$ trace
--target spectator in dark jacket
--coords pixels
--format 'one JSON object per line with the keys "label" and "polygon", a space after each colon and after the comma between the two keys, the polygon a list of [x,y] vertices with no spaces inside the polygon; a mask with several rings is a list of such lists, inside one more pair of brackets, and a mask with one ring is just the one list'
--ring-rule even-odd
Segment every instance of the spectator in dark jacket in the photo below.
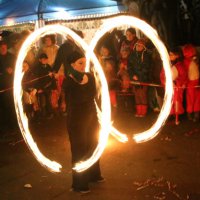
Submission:
{"label": "spectator in dark jacket", "polygon": [[12,129],[16,129],[17,125],[16,115],[15,113],[13,97],[13,91],[12,89],[13,85],[14,71],[15,63],[16,59],[14,55],[8,52],[8,46],[6,42],[2,40],[0,43],[0,89],[5,91],[0,93],[0,128],[1,130],[6,132],[11,130]]}
{"label": "spectator in dark jacket", "polygon": [[36,64],[35,71],[36,77],[40,78],[37,82],[36,86],[37,88],[38,97],[39,105],[41,112],[42,117],[46,117],[51,118],[53,117],[53,112],[51,102],[51,98],[52,90],[55,90],[56,88],[56,83],[55,78],[51,75],[52,73],[52,69],[50,65],[46,63],[48,63],[48,58],[46,54],[44,53],[43,53],[39,55],[39,62],[37,66]]}
{"label": "spectator in dark jacket", "polygon": [[[151,58],[149,54],[146,50],[145,44],[144,40],[140,39],[141,40],[138,40],[132,53],[130,54],[128,62],[128,71],[130,78],[130,80],[141,83],[141,82],[145,82],[145,83],[149,81],[149,74],[151,63]],[[148,102],[147,97],[147,86],[143,85],[135,85],[133,87],[135,95],[136,111],[135,117],[143,117],[146,115],[147,111],[147,107]]]}

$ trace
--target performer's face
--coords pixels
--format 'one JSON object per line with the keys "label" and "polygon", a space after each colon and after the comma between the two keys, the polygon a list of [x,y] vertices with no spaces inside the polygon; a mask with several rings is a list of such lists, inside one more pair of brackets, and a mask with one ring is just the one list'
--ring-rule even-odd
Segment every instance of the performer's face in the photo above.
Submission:
{"label": "performer's face", "polygon": [[84,57],[82,58],[81,58],[77,60],[73,63],[72,64],[73,68],[78,71],[81,72],[85,72],[86,62],[86,58]]}

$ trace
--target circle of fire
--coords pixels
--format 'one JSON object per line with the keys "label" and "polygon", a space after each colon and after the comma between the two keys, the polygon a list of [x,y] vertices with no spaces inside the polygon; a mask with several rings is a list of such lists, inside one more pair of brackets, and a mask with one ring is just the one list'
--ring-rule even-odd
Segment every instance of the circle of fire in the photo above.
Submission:
{"label": "circle of fire", "polygon": [[[85,170],[94,164],[99,159],[105,148],[109,133],[109,132],[121,142],[126,142],[128,139],[126,135],[121,133],[113,127],[111,126],[110,117],[110,104],[106,102],[110,102],[107,83],[101,66],[93,51],[99,39],[108,31],[124,24],[136,27],[149,37],[158,50],[162,59],[166,77],[165,95],[164,99],[163,106],[157,120],[152,127],[148,130],[133,136],[133,138],[137,143],[147,141],[155,137],[164,123],[168,116],[171,108],[171,103],[173,91],[172,81],[169,60],[167,51],[164,45],[159,38],[155,30],[145,22],[137,18],[128,16],[119,16],[108,20],[104,23],[100,30],[96,33],[89,46],[76,34],[70,29],[66,27],[58,25],[52,25],[46,26],[35,31],[26,39],[21,48],[17,60],[14,81],[14,95],[15,107],[20,128],[24,139],[31,151],[39,162],[42,165],[51,171],[55,172],[59,172],[62,167],[59,163],[50,160],[43,155],[39,150],[31,135],[28,125],[28,120],[23,111],[22,99],[22,90],[21,83],[23,75],[22,70],[22,65],[26,54],[30,48],[30,44],[31,44],[40,39],[39,38],[47,33],[58,33],[64,36],[69,35],[76,41],[79,43],[86,53],[87,58],[91,58],[94,64],[94,71],[98,76],[102,96],[101,101],[101,111],[97,106],[98,115],[101,126],[99,137],[99,142],[94,152],[90,158],[75,165],[74,169],[80,172]],[[86,70],[89,70],[88,64]],[[90,59],[87,59],[88,62]]]}
{"label": "circle of fire", "polygon": [[[14,95],[15,107],[17,115],[18,122],[24,139],[31,151],[39,162],[39,163],[45,167],[49,170],[55,172],[59,172],[62,167],[60,164],[54,161],[51,161],[42,154],[33,139],[28,126],[28,120],[26,116],[23,111],[22,98],[23,91],[22,90],[21,83],[23,75],[22,70],[22,65],[26,54],[30,48],[30,45],[36,41],[42,36],[46,33],[58,33],[64,36],[70,35],[72,38],[80,44],[84,51],[88,52],[88,45],[74,32],[70,29],[66,27],[58,25],[50,25],[39,29],[35,31],[26,39],[21,48],[17,59],[14,80]],[[100,157],[106,145],[109,134],[110,126],[110,104],[106,103],[110,101],[107,83],[103,72],[101,66],[93,53],[91,53],[90,56],[94,63],[94,71],[98,74],[101,81],[102,90],[101,107],[101,117],[100,121],[101,123],[101,127],[99,133],[99,142],[94,152],[90,158],[85,161],[76,164],[74,169],[80,172],[85,170],[94,164]]]}
{"label": "circle of fire", "polygon": [[[136,134],[133,135],[133,139],[138,143],[145,142],[150,140],[157,136],[158,133],[161,128],[164,124],[170,112],[171,108],[173,92],[173,85],[171,73],[170,66],[169,58],[167,50],[161,40],[160,40],[158,35],[155,29],[154,29],[149,25],[145,22],[135,17],[131,16],[118,16],[113,18],[106,20],[102,27],[98,30],[93,38],[90,43],[90,49],[89,47],[90,52],[93,52],[95,47],[97,43],[105,33],[117,27],[119,27],[123,25],[128,25],[136,28],[143,32],[153,43],[157,49],[159,53],[162,60],[166,78],[165,90],[165,94],[162,108],[158,117],[156,121],[152,126],[151,128],[143,132]],[[119,130],[118,133],[120,134]],[[120,137],[122,137],[121,134]]]}

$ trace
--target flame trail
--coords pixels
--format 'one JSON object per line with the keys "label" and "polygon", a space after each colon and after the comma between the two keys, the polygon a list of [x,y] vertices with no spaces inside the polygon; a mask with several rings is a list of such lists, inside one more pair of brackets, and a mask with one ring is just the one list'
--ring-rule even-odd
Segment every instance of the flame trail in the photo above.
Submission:
{"label": "flame trail", "polygon": [[163,105],[157,120],[150,129],[147,130],[143,132],[136,134],[133,135],[133,139],[138,143],[147,141],[156,137],[159,132],[159,131],[164,124],[170,112],[171,108],[173,91],[173,87],[170,67],[169,58],[167,50],[162,42],[159,38],[155,29],[154,29],[149,25],[145,22],[139,19],[132,16],[118,16],[110,19],[106,20],[99,30],[97,31],[90,44],[90,49],[89,47],[90,52],[93,52],[95,47],[97,43],[105,33],[117,27],[119,27],[125,24],[126,25],[132,26],[140,30],[149,38],[150,38],[153,43],[159,52],[160,55],[163,62],[163,64],[166,76],[166,80],[165,93]]}
{"label": "flame trail", "polygon": [[[23,44],[20,50],[16,64],[14,80],[14,99],[18,122],[24,139],[26,143],[40,164],[47,168],[49,170],[55,172],[60,172],[61,165],[55,161],[51,161],[42,154],[33,139],[28,126],[28,120],[23,110],[22,100],[22,95],[23,91],[22,90],[21,83],[23,75],[22,70],[22,66],[25,56],[30,48],[30,45],[46,34],[54,33],[58,33],[64,36],[70,35],[75,41],[77,41],[86,53],[88,52],[88,45],[75,33],[70,29],[66,27],[59,25],[50,25],[39,29],[30,34]],[[106,145],[109,133],[110,127],[110,104],[106,103],[110,101],[109,96],[107,83],[104,74],[100,65],[98,61],[93,52],[90,52],[89,56],[93,60],[94,64],[94,68],[95,72],[99,75],[99,79],[101,80],[102,89],[101,94],[102,92],[101,105],[102,109],[101,113],[102,117],[101,122],[102,120],[99,139],[99,143],[96,148],[92,156],[88,160],[77,163],[74,169],[80,172],[85,170],[95,163],[100,157]]]}
{"label": "flame trail", "polygon": [[[115,17],[106,21],[101,28],[96,34],[92,40],[90,46],[89,46],[77,35],[71,30],[66,27],[58,25],[49,25],[35,31],[26,39],[21,48],[17,60],[14,81],[14,95],[15,107],[20,128],[24,139],[31,151],[39,162],[42,165],[51,171],[55,172],[59,172],[62,167],[58,162],[51,161],[42,154],[39,150],[36,143],[34,141],[29,130],[27,117],[24,113],[21,99],[22,97],[22,90],[21,83],[23,75],[22,70],[22,66],[25,56],[30,48],[30,45],[39,39],[42,35],[53,33],[58,33],[64,36],[70,35],[73,39],[79,43],[86,53],[87,58],[91,58],[94,64],[94,71],[98,76],[101,94],[101,113],[99,112],[101,128],[100,131],[99,142],[94,152],[90,158],[75,165],[74,169],[80,172],[85,170],[94,164],[100,157],[105,147],[110,130],[114,136],[124,142],[128,140],[126,135],[121,133],[113,127],[111,126],[110,117],[110,101],[107,83],[101,66],[93,51],[98,41],[107,31],[125,24],[131,26],[133,26],[141,30],[144,34],[148,36],[156,47],[160,54],[163,63],[166,76],[165,96],[163,106],[157,120],[149,130],[142,132],[133,136],[133,139],[138,143],[150,140],[156,136],[170,113],[173,90],[173,88],[169,60],[167,51],[164,45],[159,38],[155,30],[145,22],[137,18],[128,16],[118,16],[120,17]],[[90,59],[87,59],[88,63]],[[88,66],[86,70],[89,70]]]}

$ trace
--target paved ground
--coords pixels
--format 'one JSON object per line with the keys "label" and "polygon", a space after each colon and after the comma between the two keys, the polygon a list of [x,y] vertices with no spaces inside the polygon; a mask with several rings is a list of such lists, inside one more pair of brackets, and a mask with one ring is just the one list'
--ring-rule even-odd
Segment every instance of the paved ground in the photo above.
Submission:
{"label": "paved ground", "polygon": [[1,137],[0,144],[0,200],[77,200],[81,199],[86,200],[157,200],[174,200],[178,199],[185,200],[200,200],[200,123],[189,122],[183,117],[181,124],[178,126],[174,125],[173,121],[167,121],[159,135],[154,139],[146,143],[136,144],[131,140],[131,134],[148,129],[156,119],[157,115],[151,113],[144,119],[136,119],[131,112],[121,112],[116,115],[114,123],[120,130],[127,133],[130,139],[127,144],[123,144],[110,137],[108,144],[101,158],[101,166],[106,182],[91,185],[91,193],[86,195],[82,195],[68,191],[71,184],[71,172],[69,143],[65,129],[65,118],[59,118],[36,124],[32,128],[33,137],[37,142],[43,153],[52,160],[60,162],[63,166],[63,171],[59,174],[54,174],[49,172],[45,169],[36,161],[23,141],[19,133],[5,137]]}

